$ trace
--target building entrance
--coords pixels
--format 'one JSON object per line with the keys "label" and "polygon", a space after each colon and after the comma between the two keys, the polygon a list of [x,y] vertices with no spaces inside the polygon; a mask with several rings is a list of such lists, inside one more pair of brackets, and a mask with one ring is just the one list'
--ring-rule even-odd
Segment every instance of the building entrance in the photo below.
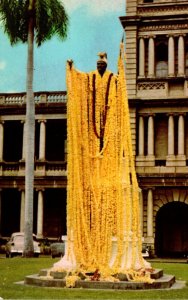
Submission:
{"label": "building entrance", "polygon": [[156,224],[155,247],[156,256],[163,257],[167,256],[172,257],[181,257],[188,253],[188,221],[187,217],[188,213],[188,205],[184,203],[178,202],[172,202],[163,206],[158,212],[156,218]]}
{"label": "building entrance", "polygon": [[51,237],[60,238],[62,235],[66,235],[66,189],[46,189],[44,193],[44,219],[43,230],[44,237]]}

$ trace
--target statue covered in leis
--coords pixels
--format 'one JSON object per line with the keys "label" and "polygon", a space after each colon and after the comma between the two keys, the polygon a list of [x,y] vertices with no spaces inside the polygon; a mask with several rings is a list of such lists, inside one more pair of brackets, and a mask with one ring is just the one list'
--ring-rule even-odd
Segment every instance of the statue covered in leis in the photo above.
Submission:
{"label": "statue covered in leis", "polygon": [[67,90],[68,94],[67,111],[68,157],[67,217],[67,236],[68,242],[65,255],[59,262],[54,265],[54,269],[70,272],[95,273],[100,274],[101,278],[108,277],[120,273],[144,277],[145,270],[151,267],[142,257],[142,240],[140,226],[139,189],[136,176],[132,148],[128,101],[126,88],[123,44],[118,62],[118,75],[114,74],[107,69],[107,54],[103,52],[99,53],[99,58],[97,62],[97,70],[87,73],[81,72],[75,69],[73,61],[67,61]]}

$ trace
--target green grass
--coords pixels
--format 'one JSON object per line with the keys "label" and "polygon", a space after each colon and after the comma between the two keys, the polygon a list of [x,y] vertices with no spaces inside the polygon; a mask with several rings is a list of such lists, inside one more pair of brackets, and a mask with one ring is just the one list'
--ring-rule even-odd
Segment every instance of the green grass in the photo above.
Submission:
{"label": "green grass", "polygon": [[[59,259],[51,259],[51,257],[45,257],[28,259],[19,257],[16,257],[11,259],[7,259],[0,257],[0,296],[4,299],[91,299],[103,299],[101,300],[110,299],[188,299],[188,284],[184,289],[164,290],[130,291],[108,290],[95,290],[73,289],[62,288],[62,289],[25,286],[20,284],[16,284],[16,282],[23,281],[25,276],[38,273],[40,269],[52,267],[52,265]],[[184,263],[159,263],[153,262],[152,265],[155,268],[162,268],[166,274],[171,274],[175,275],[177,280],[182,280],[188,282],[188,264]]]}

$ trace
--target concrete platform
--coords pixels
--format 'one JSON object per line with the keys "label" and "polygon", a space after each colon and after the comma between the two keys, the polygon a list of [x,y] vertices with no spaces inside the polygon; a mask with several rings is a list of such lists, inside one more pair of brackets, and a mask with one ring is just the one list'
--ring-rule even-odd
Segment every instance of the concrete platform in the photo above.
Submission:
{"label": "concrete platform", "polygon": [[[175,283],[175,276],[163,274],[163,270],[158,269],[151,274],[151,278],[155,279],[153,283],[136,282],[126,281],[113,282],[101,281],[96,281],[78,280],[75,284],[75,288],[96,289],[111,289],[128,290],[163,289],[167,289],[172,287]],[[62,288],[66,287],[65,278],[66,274],[62,272],[50,272],[46,269],[42,269],[39,274],[31,275],[25,277],[24,284],[43,287],[53,287]],[[46,275],[50,275],[50,277]]]}

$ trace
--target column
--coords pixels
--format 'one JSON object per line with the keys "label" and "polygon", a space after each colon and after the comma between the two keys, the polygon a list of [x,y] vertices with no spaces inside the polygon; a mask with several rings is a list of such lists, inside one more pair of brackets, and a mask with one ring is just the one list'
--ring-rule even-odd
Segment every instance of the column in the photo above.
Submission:
{"label": "column", "polygon": [[178,76],[184,76],[185,74],[185,57],[184,42],[184,36],[182,35],[180,35],[178,39]]}
{"label": "column", "polygon": [[46,148],[45,150],[46,142],[46,120],[41,120],[39,121],[40,123],[40,135],[39,140],[40,138],[39,143],[39,160],[45,160],[45,152]]}
{"label": "column", "polygon": [[145,42],[143,37],[141,37],[139,41],[139,77],[145,77]]}
{"label": "column", "polygon": [[24,232],[25,218],[25,191],[23,190],[21,190],[21,199],[20,214],[20,231],[23,232]]}
{"label": "column", "polygon": [[149,37],[148,52],[148,77],[154,77],[155,75],[155,52],[154,37],[152,36],[153,37]]}
{"label": "column", "polygon": [[4,121],[0,121],[0,161],[4,160],[3,159],[3,153],[4,139]]}
{"label": "column", "polygon": [[148,155],[149,155],[153,156],[154,154],[154,117],[153,115],[149,115],[148,120]]}
{"label": "column", "polygon": [[139,197],[140,211],[140,226],[141,236],[143,236],[143,192],[144,191],[140,190]]}
{"label": "column", "polygon": [[174,116],[171,114],[170,113],[168,120],[168,155],[174,155]]}
{"label": "column", "polygon": [[26,132],[26,128],[25,121],[22,121],[23,125],[23,136],[22,151],[22,160],[25,160],[25,144]]}
{"label": "column", "polygon": [[153,190],[151,189],[148,190],[147,203],[147,237],[153,237]]}
{"label": "column", "polygon": [[178,118],[178,155],[184,155],[185,153],[185,132],[184,119],[184,115],[182,114],[180,114]]}
{"label": "column", "polygon": [[2,235],[2,189],[0,189],[0,238]]}
{"label": "column", "polygon": [[175,53],[174,38],[173,36],[169,36],[168,43],[168,76],[174,76],[175,74]]}
{"label": "column", "polygon": [[144,118],[141,114],[139,117],[139,131],[138,144],[139,142],[138,147],[138,155],[140,156],[144,156]]}
{"label": "column", "polygon": [[43,237],[43,190],[39,190],[38,193],[38,203],[37,218],[37,237]]}

